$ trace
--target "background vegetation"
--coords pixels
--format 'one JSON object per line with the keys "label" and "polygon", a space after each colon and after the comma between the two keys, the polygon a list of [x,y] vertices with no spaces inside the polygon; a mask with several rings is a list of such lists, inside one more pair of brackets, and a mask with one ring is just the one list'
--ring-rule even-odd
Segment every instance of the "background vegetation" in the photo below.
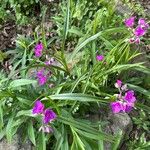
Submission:
{"label": "background vegetation", "polygon": [[[128,150],[129,149],[145,150],[150,148],[149,136],[150,122],[150,89],[150,79],[149,58],[149,48],[150,40],[147,35],[142,40],[140,45],[131,44],[126,40],[131,37],[132,33],[124,26],[124,19],[136,14],[137,18],[144,17],[148,20],[149,19],[142,8],[140,3],[136,4],[128,1],[123,1],[123,4],[127,4],[131,10],[130,14],[123,14],[118,13],[117,0],[96,0],[92,1],[88,0],[72,0],[56,2],[50,2],[35,0],[6,0],[1,2],[0,11],[0,18],[2,26],[11,20],[15,23],[17,29],[24,26],[32,25],[32,32],[28,35],[23,33],[16,34],[15,45],[13,48],[1,49],[0,54],[1,67],[0,74],[0,140],[5,136],[10,143],[16,133],[20,133],[22,138],[22,142],[29,139],[36,148],[40,150],[48,149],[63,150],[103,150],[106,142],[111,143],[113,150],[118,149],[122,136],[120,133],[113,135],[105,133],[105,128],[107,124],[106,120],[91,121],[91,116],[105,110],[104,116],[110,112],[110,102],[114,101],[116,92],[114,85],[117,79],[121,79],[131,89],[135,90],[137,97],[136,109],[129,114],[132,119],[134,126],[130,136],[123,140]],[[36,99],[41,99],[45,106],[51,108],[56,112],[58,117],[51,125],[54,133],[48,134],[37,131],[41,125],[40,118],[32,114],[32,109]],[[52,75],[44,86],[38,86],[36,78],[36,72],[44,66],[47,71],[51,71]],[[44,46],[43,56],[39,58],[34,57],[34,47],[40,40]],[[48,66],[43,63],[53,57],[56,61],[51,65]],[[96,55],[104,55],[104,60],[100,62],[96,60]]]}

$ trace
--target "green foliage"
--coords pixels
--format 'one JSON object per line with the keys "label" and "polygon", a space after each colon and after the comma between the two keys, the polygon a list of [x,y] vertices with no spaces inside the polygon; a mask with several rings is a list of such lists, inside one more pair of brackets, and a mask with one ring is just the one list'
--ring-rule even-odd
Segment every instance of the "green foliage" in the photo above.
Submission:
{"label": "green foliage", "polygon": [[[18,36],[16,43],[16,48],[13,50],[9,50],[4,53],[0,53],[0,57],[1,61],[5,61],[6,55],[9,60],[11,67],[9,74],[4,73],[4,68],[0,73],[0,139],[5,136],[11,142],[13,137],[18,131],[22,131],[22,141],[28,139],[40,150],[46,150],[46,144],[51,145],[51,149],[58,150],[95,150],[99,149],[103,150],[105,142],[111,143],[113,150],[118,149],[122,136],[121,132],[117,135],[106,134],[103,129],[106,124],[100,120],[94,123],[86,119],[85,115],[94,112],[98,112],[101,107],[109,107],[109,103],[115,100],[116,91],[114,87],[115,80],[119,78],[126,79],[128,76],[128,71],[138,71],[148,75],[150,73],[149,69],[145,67],[143,62],[133,63],[130,61],[142,54],[137,51],[133,50],[127,40],[130,36],[129,32],[122,24],[123,19],[115,12],[116,0],[109,1],[97,0],[91,2],[88,0],[80,0],[78,1],[71,0],[60,3],[59,12],[52,19],[58,28],[51,30],[57,35],[50,39],[46,37],[43,24],[39,25],[41,29],[36,29],[33,37]],[[57,114],[57,119],[51,123],[53,133],[48,134],[38,131],[42,125],[40,116],[31,114],[34,103],[37,99],[41,100],[47,108],[52,108]],[[40,1],[9,1],[10,7],[16,12],[16,16],[21,22],[22,15],[29,15],[33,6]],[[139,97],[142,95],[149,99],[149,91],[143,87],[141,81],[137,82],[133,81],[137,78],[132,77],[133,80],[127,79],[128,86],[139,93]],[[38,86],[36,79],[36,72],[43,67],[48,71],[52,71],[52,77],[48,78],[46,85]],[[43,56],[40,58],[34,58],[34,47],[40,40],[44,46]],[[149,125],[149,121],[143,125],[142,121],[148,118],[142,113],[139,118],[133,118],[135,122],[138,126],[148,130]],[[139,100],[136,105],[138,109],[149,110],[149,106]],[[49,58],[55,58],[56,62],[49,66],[45,65],[44,61]],[[144,135],[141,138],[140,147],[145,146],[149,146],[149,143],[145,142]],[[96,61],[96,54],[104,55],[104,61]],[[73,50],[68,52],[68,46],[72,41],[75,43],[71,45]],[[45,7],[44,7],[42,24],[47,10]],[[21,12],[28,7],[28,12]],[[49,84],[54,84],[50,89]],[[58,47],[55,46],[58,41]]]}
{"label": "green foliage", "polygon": [[130,142],[129,145],[129,150],[133,150],[131,149],[138,150],[148,150],[150,146],[150,142],[148,141],[146,141],[145,133],[143,133],[140,137],[139,139],[135,139],[135,140]]}
{"label": "green foliage", "polygon": [[38,0],[4,0],[6,1],[1,0],[0,3],[1,3],[0,10],[0,21],[4,21],[10,19],[16,20],[16,23],[19,24],[27,24],[29,20],[28,17],[32,15],[35,15],[33,14],[35,9],[34,8],[39,6],[40,5],[40,1]]}

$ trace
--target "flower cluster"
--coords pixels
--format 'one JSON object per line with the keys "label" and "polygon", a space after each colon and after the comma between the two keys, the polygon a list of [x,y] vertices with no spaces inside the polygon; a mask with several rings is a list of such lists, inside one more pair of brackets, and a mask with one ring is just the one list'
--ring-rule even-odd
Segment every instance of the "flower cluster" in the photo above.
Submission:
{"label": "flower cluster", "polygon": [[139,44],[141,39],[145,34],[146,33],[148,28],[149,28],[149,24],[146,22],[144,18],[140,18],[138,21],[138,24],[136,28],[134,28],[135,22],[135,17],[131,17],[125,20],[125,22],[126,27],[127,27],[132,30],[133,34],[133,37],[129,39],[130,44],[131,43],[134,43]]}
{"label": "flower cluster", "polygon": [[136,102],[136,96],[135,98],[134,91],[132,90],[128,90],[126,85],[123,85],[121,80],[117,80],[116,84],[115,82],[115,87],[119,90],[119,94],[117,94],[117,101],[115,102],[111,102],[111,108],[113,113],[126,112],[130,112],[134,106],[135,100]]}
{"label": "flower cluster", "polygon": [[33,108],[32,111],[33,114],[39,114],[43,116],[42,123],[43,121],[43,125],[40,127],[39,131],[42,130],[44,132],[50,133],[52,130],[52,128],[47,124],[50,123],[54,120],[55,120],[57,116],[53,110],[51,109],[45,109],[44,111],[44,104],[39,100],[38,99],[35,103]]}
{"label": "flower cluster", "polygon": [[[47,80],[48,77],[51,76],[52,73],[50,72],[47,73],[45,68],[42,68],[42,69],[36,72],[36,77],[38,81],[38,84],[41,86],[45,84],[46,84]],[[35,57],[41,57],[42,56],[42,52],[44,47],[42,43],[40,42],[37,44],[36,44],[34,49]],[[48,65],[46,66],[51,65],[54,63],[54,60],[55,62],[54,58],[51,58],[47,59],[46,57],[45,65]]]}

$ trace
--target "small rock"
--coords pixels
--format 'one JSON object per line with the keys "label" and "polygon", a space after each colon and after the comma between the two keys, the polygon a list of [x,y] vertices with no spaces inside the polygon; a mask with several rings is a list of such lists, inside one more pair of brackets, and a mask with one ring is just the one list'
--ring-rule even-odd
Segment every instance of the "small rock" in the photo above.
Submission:
{"label": "small rock", "polygon": [[[133,126],[132,121],[128,114],[124,113],[112,114],[111,112],[108,117],[109,124],[108,125],[105,130],[105,132],[109,134],[116,135],[120,132],[118,131],[122,131],[122,138],[120,143],[120,147],[123,141],[124,137],[129,136],[129,135],[132,130]],[[105,150],[110,150],[112,149],[111,144],[106,142],[105,145]]]}
{"label": "small rock", "polygon": [[6,139],[2,139],[0,142],[0,150],[32,150],[33,149],[32,144],[28,140],[24,143],[21,142],[21,138],[20,135],[16,135],[11,143],[7,142],[7,140]]}

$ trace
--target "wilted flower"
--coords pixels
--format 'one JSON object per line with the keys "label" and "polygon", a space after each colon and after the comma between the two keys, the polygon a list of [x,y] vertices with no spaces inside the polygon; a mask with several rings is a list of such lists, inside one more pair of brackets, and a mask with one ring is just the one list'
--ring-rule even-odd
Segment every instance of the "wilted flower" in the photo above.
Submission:
{"label": "wilted flower", "polygon": [[104,57],[103,55],[97,55],[96,58],[98,61],[103,61]]}
{"label": "wilted flower", "polygon": [[33,108],[32,111],[33,114],[39,114],[43,113],[44,109],[44,105],[42,104],[40,100],[37,100],[35,103]]}
{"label": "wilted flower", "polygon": [[134,23],[135,17],[131,17],[125,20],[125,25],[128,27],[133,27],[134,25]]}
{"label": "wilted flower", "polygon": [[51,58],[45,62],[45,65],[52,65],[54,63],[55,59],[53,58]]}
{"label": "wilted flower", "polygon": [[46,109],[44,112],[44,114],[43,123],[46,124],[56,119],[57,116],[56,116],[55,112],[51,109]]}
{"label": "wilted flower", "polygon": [[123,91],[127,91],[128,89],[127,90],[127,85],[125,83],[123,86],[122,84],[121,90]]}
{"label": "wilted flower", "polygon": [[48,133],[53,132],[53,128],[52,130],[51,126],[47,125],[42,125],[39,129],[39,131],[41,131],[45,133]]}
{"label": "wilted flower", "polygon": [[43,48],[43,44],[41,43],[37,43],[39,44],[36,44],[34,51],[36,57],[41,57],[42,55]]}
{"label": "wilted flower", "polygon": [[135,42],[136,44],[140,44],[140,38],[138,36],[135,40]]}

